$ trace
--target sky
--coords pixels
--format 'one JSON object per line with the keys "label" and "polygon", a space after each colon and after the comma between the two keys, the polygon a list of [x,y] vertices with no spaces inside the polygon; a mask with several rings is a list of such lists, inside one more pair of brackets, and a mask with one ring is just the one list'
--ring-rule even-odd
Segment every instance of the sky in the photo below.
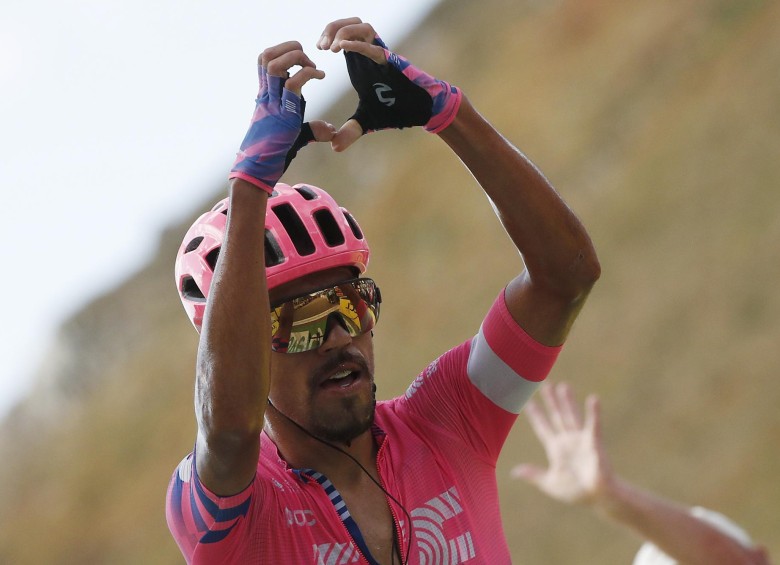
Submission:
{"label": "sky", "polygon": [[280,2],[217,1],[77,0],[3,0],[0,10],[0,185],[4,210],[0,228],[3,263],[0,278],[3,323],[0,344],[0,417],[31,389],[36,371],[62,322],[96,296],[119,283],[143,266],[154,251],[163,228],[189,215],[226,176],[252,114],[257,87],[256,57],[265,47],[296,38],[327,78],[306,85],[307,119],[316,119],[349,85],[342,56],[316,50],[315,44],[327,22],[355,15],[372,24],[391,48],[427,13],[437,0],[395,0],[391,4],[353,0]]}

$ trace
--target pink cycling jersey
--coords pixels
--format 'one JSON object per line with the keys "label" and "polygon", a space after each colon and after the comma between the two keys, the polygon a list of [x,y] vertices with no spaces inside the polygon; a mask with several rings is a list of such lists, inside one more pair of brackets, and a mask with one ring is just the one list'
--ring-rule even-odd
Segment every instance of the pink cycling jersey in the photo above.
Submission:
{"label": "pink cycling jersey", "polygon": [[[377,468],[383,485],[395,500],[387,499],[395,519],[403,561],[414,564],[511,563],[500,517],[495,467],[501,448],[522,406],[549,372],[561,348],[541,345],[526,334],[511,318],[501,292],[475,337],[441,356],[416,378],[402,397],[377,403],[373,433],[378,443]],[[313,469],[293,469],[287,465],[270,439],[263,432],[257,472],[253,483],[237,496],[219,497],[199,483],[192,453],[181,462],[174,473],[168,489],[166,515],[172,533],[188,563],[256,563],[333,565],[350,563],[375,564],[335,486]]]}

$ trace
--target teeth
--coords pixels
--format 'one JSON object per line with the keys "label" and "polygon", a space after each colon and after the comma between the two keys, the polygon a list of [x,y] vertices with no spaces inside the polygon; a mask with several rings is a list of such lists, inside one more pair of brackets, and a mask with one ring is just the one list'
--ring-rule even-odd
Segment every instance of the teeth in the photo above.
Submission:
{"label": "teeth", "polygon": [[345,370],[336,373],[327,380],[337,380],[342,379],[346,377],[350,374],[351,374],[351,371]]}

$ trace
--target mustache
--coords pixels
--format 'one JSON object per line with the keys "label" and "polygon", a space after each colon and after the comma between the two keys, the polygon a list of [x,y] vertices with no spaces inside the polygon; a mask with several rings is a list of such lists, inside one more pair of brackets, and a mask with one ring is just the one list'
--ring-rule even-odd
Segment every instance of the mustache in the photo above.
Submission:
{"label": "mustache", "polygon": [[322,382],[325,377],[331,373],[335,372],[340,366],[347,363],[357,365],[362,372],[369,373],[369,367],[362,355],[355,354],[347,351],[341,350],[335,354],[332,358],[328,359],[313,375],[313,382],[316,384]]}

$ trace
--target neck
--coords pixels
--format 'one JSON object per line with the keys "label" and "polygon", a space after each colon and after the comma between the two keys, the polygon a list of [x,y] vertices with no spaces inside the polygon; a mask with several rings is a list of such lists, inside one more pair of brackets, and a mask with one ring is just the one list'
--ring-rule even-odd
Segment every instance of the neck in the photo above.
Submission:
{"label": "neck", "polygon": [[312,468],[324,474],[333,481],[338,476],[345,480],[359,480],[363,474],[359,464],[375,475],[377,447],[370,428],[348,443],[330,441],[317,437],[269,403],[270,409],[266,411],[264,430],[277,447],[285,461],[293,468]]}

